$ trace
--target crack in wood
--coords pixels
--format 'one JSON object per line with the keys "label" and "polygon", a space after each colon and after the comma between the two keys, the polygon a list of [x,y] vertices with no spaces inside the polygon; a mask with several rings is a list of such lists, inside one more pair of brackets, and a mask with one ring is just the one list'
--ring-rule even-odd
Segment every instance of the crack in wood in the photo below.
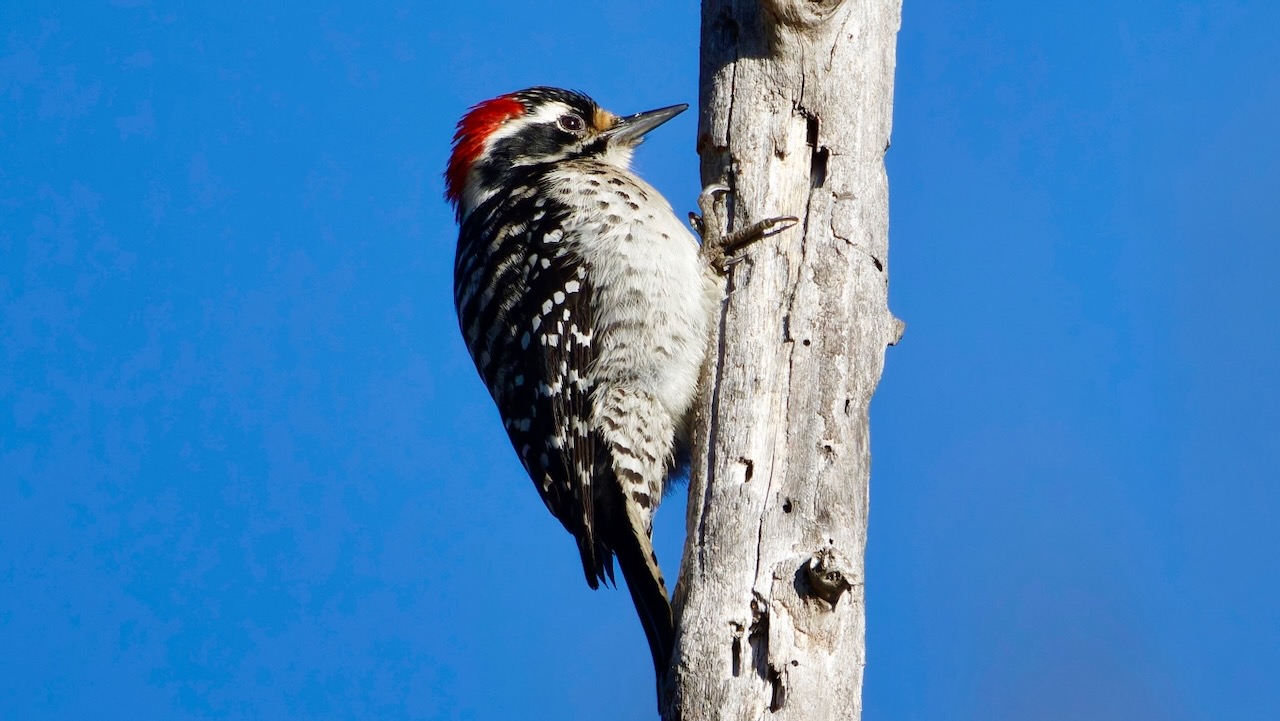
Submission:
{"label": "crack in wood", "polygon": [[731,672],[733,677],[739,677],[741,673],[741,657],[742,647],[743,625],[736,623],[731,623],[732,632],[731,657]]}
{"label": "crack in wood", "polygon": [[783,674],[775,667],[771,663],[768,673],[768,679],[771,689],[769,709],[772,712],[776,712],[782,709],[785,704],[786,696],[786,686]]}
{"label": "crack in wood", "polygon": [[810,169],[809,177],[811,190],[823,187],[825,185],[830,154],[828,149],[820,144],[819,140],[820,128],[819,116],[800,106],[799,111],[806,120],[806,144],[811,148]]}

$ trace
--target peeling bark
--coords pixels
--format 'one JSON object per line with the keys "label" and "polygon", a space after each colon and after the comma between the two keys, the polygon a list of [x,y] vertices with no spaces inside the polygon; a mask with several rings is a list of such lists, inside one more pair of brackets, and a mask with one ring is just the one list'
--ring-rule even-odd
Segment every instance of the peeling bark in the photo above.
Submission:
{"label": "peeling bark", "polygon": [[881,374],[885,347],[897,341],[903,328],[887,309],[887,185],[883,157],[889,143],[895,46],[901,0],[703,0],[699,144],[704,184],[724,182],[733,190],[715,208],[733,229],[772,216],[797,215],[802,225],[751,246],[730,274],[717,355],[706,370],[691,478],[687,544],[674,599],[678,643],[660,703],[664,720],[859,719],[864,655],[863,559],[866,540],[869,471],[868,406]]}

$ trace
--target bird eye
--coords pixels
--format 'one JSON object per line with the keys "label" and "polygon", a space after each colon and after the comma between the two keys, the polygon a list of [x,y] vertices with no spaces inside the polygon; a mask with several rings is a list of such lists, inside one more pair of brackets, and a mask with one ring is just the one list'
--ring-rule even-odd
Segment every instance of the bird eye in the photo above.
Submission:
{"label": "bird eye", "polygon": [[584,129],[585,123],[581,117],[575,114],[567,114],[560,117],[558,123],[564,130],[572,132],[578,132]]}

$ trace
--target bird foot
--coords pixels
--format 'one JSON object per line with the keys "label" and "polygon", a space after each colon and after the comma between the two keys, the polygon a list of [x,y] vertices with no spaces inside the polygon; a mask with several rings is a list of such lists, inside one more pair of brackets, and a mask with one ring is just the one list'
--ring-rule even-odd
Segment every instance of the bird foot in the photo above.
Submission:
{"label": "bird foot", "polygon": [[717,207],[716,201],[718,197],[731,192],[729,187],[720,183],[714,183],[703,189],[698,202],[701,214],[689,213],[690,224],[702,239],[701,254],[708,265],[723,275],[735,264],[742,260],[743,256],[732,256],[739,250],[757,241],[789,229],[800,221],[795,216],[784,216],[769,218],[731,232],[726,231],[727,223],[722,214],[723,204]]}

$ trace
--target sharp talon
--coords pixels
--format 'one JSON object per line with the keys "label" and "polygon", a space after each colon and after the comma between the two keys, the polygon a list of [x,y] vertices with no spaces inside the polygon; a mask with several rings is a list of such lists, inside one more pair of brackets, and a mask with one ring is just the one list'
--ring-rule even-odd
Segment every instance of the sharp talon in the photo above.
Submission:
{"label": "sharp talon", "polygon": [[756,223],[748,227],[736,231],[723,239],[722,244],[725,250],[729,252],[739,249],[764,238],[777,234],[793,227],[800,221],[792,215],[767,219]]}
{"label": "sharp talon", "polygon": [[761,229],[762,237],[769,237],[789,229],[799,223],[799,218],[792,216],[783,216],[765,220],[761,222]]}
{"label": "sharp talon", "polygon": [[730,189],[728,185],[721,183],[713,183],[704,187],[702,193],[708,195],[721,195],[730,192]]}
{"label": "sharp talon", "polygon": [[705,235],[705,226],[709,218],[712,223],[718,217],[714,210],[715,200],[718,195],[722,195],[731,191],[727,185],[718,183],[714,183],[704,187],[698,198],[698,206],[701,213],[701,223],[703,229],[699,231],[700,235]]}

